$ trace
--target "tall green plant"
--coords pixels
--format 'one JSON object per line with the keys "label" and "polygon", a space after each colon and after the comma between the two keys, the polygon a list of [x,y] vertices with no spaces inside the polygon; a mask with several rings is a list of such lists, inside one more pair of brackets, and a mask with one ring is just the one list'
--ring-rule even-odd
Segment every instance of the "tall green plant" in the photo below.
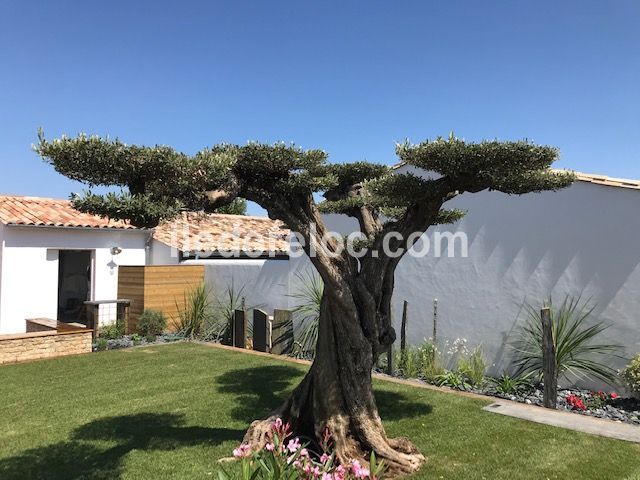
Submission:
{"label": "tall green plant", "polygon": [[194,338],[201,335],[206,324],[212,313],[211,308],[212,306],[209,297],[209,292],[204,283],[204,281],[193,287],[184,294],[184,307],[181,307],[176,300],[176,306],[178,310],[177,329],[179,333],[189,338]]}
{"label": "tall green plant", "polygon": [[461,357],[458,361],[458,370],[467,380],[470,385],[474,387],[477,387],[482,385],[485,379],[486,365],[481,347],[477,346],[469,355]]}
{"label": "tall green plant", "polygon": [[[243,305],[243,300],[245,296],[246,285],[237,286],[233,278],[221,294],[214,295],[213,308],[214,312],[205,325],[205,330],[204,337],[206,340],[219,341],[230,345],[232,339],[233,325],[236,310],[244,308],[248,310],[261,308],[261,305]],[[251,336],[253,332],[253,325],[252,321],[247,320],[246,324],[248,336]]]}
{"label": "tall green plant", "polygon": [[[556,353],[556,370],[559,376],[568,374],[578,378],[596,378],[612,384],[616,378],[616,371],[605,363],[613,356],[617,356],[620,346],[612,344],[596,343],[597,337],[609,327],[600,322],[590,324],[589,319],[595,307],[581,301],[581,297],[566,296],[559,308],[554,308],[550,300],[552,330]],[[539,306],[526,305],[527,315],[525,322],[519,329],[518,337],[513,345],[516,355],[515,365],[519,373],[530,373],[541,376],[543,369],[543,334]]]}
{"label": "tall green plant", "polygon": [[421,347],[413,346],[407,346],[404,351],[394,350],[394,362],[397,367],[398,372],[405,378],[415,378],[423,373],[424,365],[424,353]]}
{"label": "tall green plant", "polygon": [[294,340],[299,352],[303,356],[315,356],[318,333],[320,310],[320,306],[324,291],[324,284],[321,278],[313,272],[309,271],[305,271],[304,273],[296,272],[295,276],[297,280],[297,290],[288,296],[294,299],[296,304],[292,310],[293,316],[300,324],[297,330],[298,334],[296,335],[294,330]]}
{"label": "tall green plant", "polygon": [[420,347],[422,362],[422,375],[425,380],[432,383],[437,377],[445,372],[445,368],[442,364],[441,354],[436,344],[431,339],[425,341]]}

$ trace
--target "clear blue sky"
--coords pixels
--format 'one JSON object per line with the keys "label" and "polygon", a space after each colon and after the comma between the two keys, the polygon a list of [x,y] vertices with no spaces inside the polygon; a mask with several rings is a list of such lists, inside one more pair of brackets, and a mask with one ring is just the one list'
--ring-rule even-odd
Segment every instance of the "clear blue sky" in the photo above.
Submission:
{"label": "clear blue sky", "polygon": [[618,1],[343,1],[339,2],[283,1],[173,2],[147,1],[46,1],[2,0],[0,7],[0,193],[64,197],[81,188],[55,173],[30,150],[40,126],[49,137],[82,132],[116,136],[129,143],[168,144],[189,154],[217,142],[292,141],[303,147],[327,149],[333,161],[367,160],[393,163],[395,141],[417,141],[454,132],[470,141],[485,138],[528,139],[561,147],[561,167],[640,179],[640,1]]}

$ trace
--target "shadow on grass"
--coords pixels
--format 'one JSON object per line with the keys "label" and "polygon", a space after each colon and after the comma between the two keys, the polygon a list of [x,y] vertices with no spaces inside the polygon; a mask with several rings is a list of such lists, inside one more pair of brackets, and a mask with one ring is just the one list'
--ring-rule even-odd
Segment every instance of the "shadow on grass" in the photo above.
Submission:
{"label": "shadow on grass", "polygon": [[[302,377],[300,370],[287,366],[279,365],[240,369],[227,372],[216,378],[219,393],[229,393],[235,395],[234,405],[231,409],[231,414],[234,419],[248,423],[254,420],[268,416],[275,409],[281,405],[290,391]],[[411,418],[432,413],[432,407],[428,404],[416,401],[401,393],[383,390],[376,390],[375,395],[381,418],[389,420],[399,420],[405,418]]]}
{"label": "shadow on grass", "polygon": [[[182,415],[143,413],[140,414],[99,419],[81,426],[72,433],[70,440],[28,450],[14,457],[0,460],[0,478],[5,480],[32,479],[118,479],[122,473],[122,463],[128,453],[134,450],[173,450],[181,447],[202,444],[216,445],[229,440],[241,441],[244,431],[230,429],[184,426],[184,419]],[[99,441],[115,443],[114,446],[102,448],[94,443]]]}
{"label": "shadow on grass", "polygon": [[412,418],[432,413],[432,409],[431,405],[413,400],[402,393],[382,390],[375,390],[374,392],[380,416],[384,422],[386,420],[394,421],[408,418]]}
{"label": "shadow on grass", "polygon": [[288,394],[302,377],[301,371],[290,366],[280,365],[238,369],[229,371],[219,376],[215,380],[217,384],[218,391],[222,393],[229,393],[235,396],[230,413],[234,419],[248,423],[259,418],[265,417],[282,404]]}

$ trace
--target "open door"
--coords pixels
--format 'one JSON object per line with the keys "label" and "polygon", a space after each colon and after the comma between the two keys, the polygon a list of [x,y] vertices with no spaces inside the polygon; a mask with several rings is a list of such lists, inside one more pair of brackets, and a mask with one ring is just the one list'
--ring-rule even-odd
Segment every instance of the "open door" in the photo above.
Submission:
{"label": "open door", "polygon": [[58,302],[58,320],[64,322],[83,322],[85,313],[84,302],[91,299],[91,276],[92,252],[87,250],[59,250],[59,257]]}

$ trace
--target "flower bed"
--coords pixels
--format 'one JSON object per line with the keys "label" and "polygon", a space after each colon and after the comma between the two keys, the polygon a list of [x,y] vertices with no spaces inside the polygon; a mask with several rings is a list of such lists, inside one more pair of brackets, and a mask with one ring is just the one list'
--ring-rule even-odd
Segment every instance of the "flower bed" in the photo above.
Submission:
{"label": "flower bed", "polygon": [[[382,480],[385,469],[384,461],[377,462],[375,456],[371,454],[369,464],[365,466],[356,460],[343,464],[339,463],[333,451],[333,441],[329,429],[325,429],[322,441],[316,451],[308,445],[302,444],[299,438],[293,436],[290,425],[277,418],[271,425],[271,429],[266,435],[266,442],[261,449],[252,450],[250,444],[244,443],[233,450],[234,457],[241,461],[242,480],[267,479],[274,479],[304,480],[311,479],[336,480],[352,480],[359,479]],[[219,474],[220,480],[229,480],[235,478],[224,472]]]}
{"label": "flower bed", "polygon": [[[596,417],[640,426],[640,399],[628,397],[624,398],[613,392],[592,391],[584,389],[573,388],[569,389],[559,389],[556,408],[574,413]],[[455,390],[464,391],[495,397],[531,405],[543,406],[542,384],[534,385],[531,389],[509,394],[500,393],[489,379],[478,387],[471,387],[465,384],[461,384],[454,387],[447,385],[441,385]],[[434,386],[436,383],[427,381],[423,378],[412,378]],[[401,378],[407,378],[397,373],[394,377]]]}

